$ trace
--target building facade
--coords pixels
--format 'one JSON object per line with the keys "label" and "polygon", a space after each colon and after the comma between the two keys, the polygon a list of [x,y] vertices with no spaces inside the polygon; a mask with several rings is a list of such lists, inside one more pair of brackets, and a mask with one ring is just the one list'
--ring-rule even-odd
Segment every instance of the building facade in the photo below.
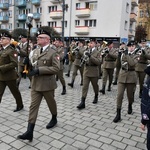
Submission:
{"label": "building facade", "polygon": [[[26,25],[27,14],[33,13],[33,27],[30,32],[32,33],[36,32],[37,28],[41,26],[49,26],[54,28],[58,33],[62,34],[62,31],[64,31],[64,35],[66,40],[70,39],[87,38],[96,38],[100,40],[107,40],[105,41],[111,40],[119,42],[126,42],[129,40],[134,39],[135,32],[135,28],[137,12],[138,0],[64,0],[65,4],[66,5],[62,5],[63,0],[4,0],[0,0],[0,18],[1,28],[4,29],[12,30],[16,28],[27,28]],[[64,28],[62,28],[62,24],[64,21]],[[63,8],[66,8],[63,14]],[[64,19],[62,18],[64,14]]]}

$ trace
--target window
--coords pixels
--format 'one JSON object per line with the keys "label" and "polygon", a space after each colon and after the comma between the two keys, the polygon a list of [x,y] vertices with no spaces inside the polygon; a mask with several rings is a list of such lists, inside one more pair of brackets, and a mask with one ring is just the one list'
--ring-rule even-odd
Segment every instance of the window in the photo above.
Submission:
{"label": "window", "polygon": [[67,21],[64,22],[64,27],[68,28],[67,27]]}
{"label": "window", "polygon": [[36,11],[38,13],[42,13],[42,8],[40,7],[38,7]]}
{"label": "window", "polygon": [[85,26],[90,27],[96,27],[96,20],[85,20]]}
{"label": "window", "polygon": [[9,17],[12,18],[12,10],[9,10]]}
{"label": "window", "polygon": [[49,6],[48,9],[49,9],[49,13],[52,11],[57,11],[57,6]]}
{"label": "window", "polygon": [[126,12],[129,12],[129,3],[126,3]]}
{"label": "window", "polygon": [[80,3],[76,3],[76,9],[80,9]]}
{"label": "window", "polygon": [[124,24],[124,29],[127,30],[128,22],[126,20]]}
{"label": "window", "polygon": [[80,20],[75,20],[75,26],[80,26]]}
{"label": "window", "polygon": [[48,22],[48,26],[51,27],[56,27],[57,26],[57,22],[55,21],[51,21],[53,22]]}
{"label": "window", "polygon": [[142,10],[140,10],[140,18],[143,18],[144,16],[144,11]]}
{"label": "window", "polygon": [[91,10],[97,10],[97,2],[96,1],[94,2],[87,2],[86,4],[86,8],[89,8]]}

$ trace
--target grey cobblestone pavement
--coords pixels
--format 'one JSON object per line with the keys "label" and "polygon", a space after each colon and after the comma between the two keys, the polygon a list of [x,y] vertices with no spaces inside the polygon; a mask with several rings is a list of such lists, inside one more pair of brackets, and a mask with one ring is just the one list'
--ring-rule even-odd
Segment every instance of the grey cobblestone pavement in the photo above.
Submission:
{"label": "grey cobblestone pavement", "polygon": [[[140,127],[140,100],[138,97],[138,86],[137,88],[135,97],[135,101],[133,105],[133,114],[128,116],[127,111],[127,104],[128,106],[126,95],[124,99],[122,113],[122,121],[116,124],[111,121],[115,118],[116,108],[116,102],[117,86],[113,86],[111,92],[108,92],[104,95],[99,94],[99,100],[97,105],[92,103],[94,96],[93,90],[90,84],[88,95],[86,101],[86,108],[83,110],[77,110],[76,106],[78,105],[80,101],[82,88],[80,85],[80,79],[79,74],[76,79],[75,84],[73,89],[67,86],[67,94],[63,96],[61,95],[62,87],[59,81],[55,96],[57,102],[58,112],[58,123],[56,127],[52,129],[46,129],[46,124],[51,120],[51,115],[49,111],[45,101],[43,100],[41,104],[35,128],[34,137],[33,142],[24,141],[16,139],[16,137],[26,131],[27,126],[28,114],[30,102],[30,89],[28,89],[29,83],[29,79],[22,79],[20,89],[23,99],[25,108],[22,111],[13,113],[13,109],[16,107],[14,99],[9,90],[7,88],[3,97],[2,102],[0,105],[0,150],[146,150],[145,144],[146,142],[146,132],[141,131]],[[65,77],[66,83],[70,83],[71,77]],[[99,80],[100,89],[101,87],[101,80]]]}

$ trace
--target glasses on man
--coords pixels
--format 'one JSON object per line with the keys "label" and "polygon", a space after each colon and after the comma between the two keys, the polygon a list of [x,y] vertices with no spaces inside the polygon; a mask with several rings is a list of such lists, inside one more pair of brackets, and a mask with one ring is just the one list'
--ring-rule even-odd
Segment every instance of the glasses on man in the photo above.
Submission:
{"label": "glasses on man", "polygon": [[48,37],[46,37],[37,37],[37,39],[44,39]]}
{"label": "glasses on man", "polygon": [[9,39],[7,37],[1,37],[0,40],[2,40]]}

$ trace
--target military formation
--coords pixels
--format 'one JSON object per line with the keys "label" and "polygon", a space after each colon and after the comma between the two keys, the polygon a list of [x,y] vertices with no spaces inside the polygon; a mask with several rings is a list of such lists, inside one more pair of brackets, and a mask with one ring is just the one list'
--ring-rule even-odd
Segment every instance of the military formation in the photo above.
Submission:
{"label": "military formation", "polygon": [[[57,87],[57,80],[60,80],[62,87],[62,91],[61,95],[67,95],[67,88],[74,88],[75,80],[79,70],[79,72],[81,79],[80,86],[82,86],[82,94],[80,103],[77,105],[77,109],[86,109],[86,100],[90,83],[93,87],[94,95],[92,102],[93,104],[97,104],[101,94],[110,93],[112,89],[112,84],[117,86],[116,111],[116,115],[113,121],[115,123],[121,121],[121,110],[125,91],[126,91],[128,102],[128,114],[132,114],[133,110],[132,105],[134,101],[134,94],[138,83],[139,85],[139,98],[142,98],[143,94],[143,85],[148,76],[146,76],[145,70],[149,64],[150,56],[150,50],[146,43],[145,38],[138,43],[134,41],[130,41],[126,44],[122,43],[114,47],[114,41],[98,41],[94,38],[89,40],[81,39],[77,41],[72,40],[70,45],[65,49],[64,43],[62,42],[60,38],[51,39],[50,33],[41,28],[37,31],[37,42],[34,46],[31,40],[29,44],[28,42],[27,35],[23,34],[18,37],[19,41],[15,42],[8,31],[3,31],[0,35],[0,103],[6,87],[7,85],[16,100],[16,108],[14,112],[22,110],[24,106],[19,88],[21,78],[28,77],[30,81],[29,89],[31,87],[31,102],[30,106],[27,131],[23,134],[18,136],[18,139],[33,141],[33,134],[40,104],[43,98],[46,100],[49,109],[52,116],[49,123],[46,126],[47,129],[54,127],[57,123],[57,105],[55,99],[55,90]],[[66,63],[69,62],[66,77],[71,77],[70,83],[65,83],[64,70],[64,63]],[[102,84],[99,89],[99,80],[102,80]]]}

